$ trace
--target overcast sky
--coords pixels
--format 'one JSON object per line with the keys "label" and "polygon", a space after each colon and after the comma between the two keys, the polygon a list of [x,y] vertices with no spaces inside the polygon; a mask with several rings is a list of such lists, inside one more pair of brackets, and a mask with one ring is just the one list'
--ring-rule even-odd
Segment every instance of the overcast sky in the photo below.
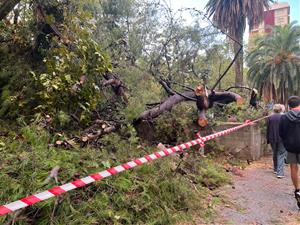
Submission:
{"label": "overcast sky", "polygon": [[167,2],[170,2],[172,8],[177,9],[185,7],[194,7],[198,9],[203,10],[205,6],[208,1],[209,0],[167,0]]}
{"label": "overcast sky", "polygon": [[[193,7],[204,11],[204,9],[208,1],[209,0],[166,0],[172,8],[175,10],[182,8],[193,8]],[[299,24],[300,18],[300,0],[279,0],[279,2],[287,2],[289,3],[291,8],[290,13],[290,20],[293,21],[298,21]],[[245,39],[246,43],[248,41],[249,31],[247,26],[245,33],[244,41]],[[191,19],[188,18],[185,18],[187,22]]]}
{"label": "overcast sky", "polygon": [[[290,14],[291,18],[291,21],[294,21],[295,20],[299,22],[300,18],[300,13],[299,15],[300,9],[300,1],[298,0],[288,0],[284,2],[288,2],[290,4],[291,10]],[[285,1],[281,1],[279,2],[283,2]]]}
{"label": "overcast sky", "polygon": [[[203,10],[208,1],[209,0],[165,0],[171,4],[172,8],[177,9],[184,7],[195,7],[198,9]],[[291,22],[295,20],[299,22],[300,20],[300,13],[299,15],[300,9],[300,0],[279,0],[279,2],[287,2],[290,4],[291,10],[290,14],[291,18]]]}

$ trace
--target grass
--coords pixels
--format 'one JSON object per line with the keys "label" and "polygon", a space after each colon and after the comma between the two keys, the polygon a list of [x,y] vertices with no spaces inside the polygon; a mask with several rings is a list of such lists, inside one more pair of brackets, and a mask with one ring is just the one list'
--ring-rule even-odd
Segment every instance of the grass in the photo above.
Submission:
{"label": "grass", "polygon": [[[212,217],[214,213],[213,206],[219,202],[217,198],[207,201],[210,192],[209,189],[216,188],[230,181],[224,170],[210,159],[200,158],[192,149],[186,160],[174,171],[181,160],[177,157],[164,158],[108,178],[62,195],[60,197],[47,200],[25,209],[20,214],[16,219],[14,224],[22,225],[33,224],[81,224],[146,224],[165,225],[190,220],[195,213],[200,211],[205,219]],[[1,137],[0,144],[1,161],[0,166],[1,170],[0,177],[0,204],[4,204],[24,197],[30,194],[43,191],[54,186],[63,184],[80,177],[84,177],[92,173],[101,171],[111,166],[118,165],[132,159],[145,155],[145,151],[154,152],[154,148],[146,147],[143,151],[138,145],[138,138],[123,138],[117,134],[110,134],[101,139],[102,147],[97,149],[93,148],[78,148],[70,149],[56,148],[48,144],[54,142],[51,134],[37,126],[27,126],[21,127],[15,131],[3,126],[1,131],[5,132],[9,129],[8,136]],[[60,166],[58,185],[52,179],[48,184],[44,181],[54,166]],[[4,223],[12,219],[15,214],[11,214],[0,218],[0,223]],[[131,146],[130,151],[127,146]]]}

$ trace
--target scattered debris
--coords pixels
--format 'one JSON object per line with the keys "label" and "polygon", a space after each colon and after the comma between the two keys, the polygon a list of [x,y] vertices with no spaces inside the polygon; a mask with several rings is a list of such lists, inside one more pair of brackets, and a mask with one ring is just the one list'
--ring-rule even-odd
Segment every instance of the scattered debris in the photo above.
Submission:
{"label": "scattered debris", "polygon": [[55,166],[50,172],[48,177],[47,177],[43,183],[45,184],[49,183],[52,178],[54,179],[57,184],[58,182],[58,173],[60,169],[60,168],[59,166]]}
{"label": "scattered debris", "polygon": [[109,122],[97,119],[98,120],[95,120],[91,126],[87,128],[81,133],[80,137],[75,137],[68,139],[65,138],[63,134],[57,133],[57,135],[59,139],[55,141],[55,146],[57,147],[61,146],[67,148],[67,149],[74,148],[76,144],[80,144],[81,147],[87,146],[86,145],[96,141],[101,137],[106,134],[108,134],[116,130],[116,124],[113,122]]}

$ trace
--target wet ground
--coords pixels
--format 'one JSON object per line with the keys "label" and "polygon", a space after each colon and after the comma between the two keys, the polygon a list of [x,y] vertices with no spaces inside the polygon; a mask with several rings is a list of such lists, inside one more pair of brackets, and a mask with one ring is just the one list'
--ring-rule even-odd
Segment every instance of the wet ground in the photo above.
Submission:
{"label": "wet ground", "polygon": [[263,225],[283,225],[290,224],[288,225],[300,224],[300,213],[296,204],[293,193],[294,189],[290,177],[289,167],[285,165],[285,178],[279,180],[273,172],[271,156],[269,156],[251,164],[251,165],[241,172],[240,176],[233,175],[233,184],[224,187],[217,191],[217,195],[222,199],[222,203],[217,210],[218,214],[214,222],[208,224],[229,224],[238,225],[242,224]]}

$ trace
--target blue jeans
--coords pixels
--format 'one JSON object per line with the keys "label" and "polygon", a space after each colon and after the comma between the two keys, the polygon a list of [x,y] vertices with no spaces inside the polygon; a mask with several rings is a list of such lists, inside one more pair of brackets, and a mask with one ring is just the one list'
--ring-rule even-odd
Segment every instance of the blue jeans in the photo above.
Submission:
{"label": "blue jeans", "polygon": [[273,151],[273,164],[274,172],[277,172],[277,175],[280,176],[284,176],[284,160],[286,156],[286,151],[282,143],[283,142],[278,142],[280,143],[270,143]]}

